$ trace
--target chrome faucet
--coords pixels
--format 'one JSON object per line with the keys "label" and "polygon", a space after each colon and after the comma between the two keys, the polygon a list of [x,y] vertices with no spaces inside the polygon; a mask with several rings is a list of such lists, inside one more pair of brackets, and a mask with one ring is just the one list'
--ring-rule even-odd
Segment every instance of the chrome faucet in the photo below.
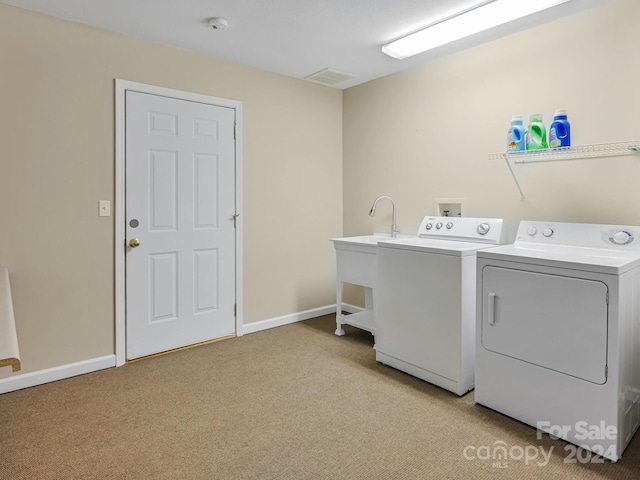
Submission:
{"label": "chrome faucet", "polygon": [[372,217],[375,215],[375,211],[378,201],[382,199],[386,199],[390,201],[392,205],[392,216],[391,237],[396,238],[399,231],[397,227],[396,220],[396,210],[395,203],[391,197],[387,196],[379,196],[374,202],[368,215]]}

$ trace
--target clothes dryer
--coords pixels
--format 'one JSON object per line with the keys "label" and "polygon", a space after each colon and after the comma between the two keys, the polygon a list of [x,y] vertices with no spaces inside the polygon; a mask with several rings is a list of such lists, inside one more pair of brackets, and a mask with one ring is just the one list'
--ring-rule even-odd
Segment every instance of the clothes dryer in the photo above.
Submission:
{"label": "clothes dryer", "polygon": [[477,255],[477,277],[476,402],[615,461],[619,458],[638,427],[640,420],[640,227],[523,221],[519,226],[515,243],[480,251]]}

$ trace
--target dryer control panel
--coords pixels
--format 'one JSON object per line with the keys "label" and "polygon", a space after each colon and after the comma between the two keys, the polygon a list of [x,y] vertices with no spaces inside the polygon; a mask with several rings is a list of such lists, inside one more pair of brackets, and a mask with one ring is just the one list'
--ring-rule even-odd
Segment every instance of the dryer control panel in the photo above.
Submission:
{"label": "dryer control panel", "polygon": [[418,236],[422,238],[432,238],[444,240],[465,241],[469,242],[493,244],[498,245],[506,243],[506,232],[503,219],[488,218],[454,217],[426,216],[422,221],[418,231]]}
{"label": "dryer control panel", "polygon": [[571,223],[559,222],[522,221],[519,226],[515,243],[530,243],[595,248],[613,248],[622,247],[640,251],[640,226],[635,226]]}

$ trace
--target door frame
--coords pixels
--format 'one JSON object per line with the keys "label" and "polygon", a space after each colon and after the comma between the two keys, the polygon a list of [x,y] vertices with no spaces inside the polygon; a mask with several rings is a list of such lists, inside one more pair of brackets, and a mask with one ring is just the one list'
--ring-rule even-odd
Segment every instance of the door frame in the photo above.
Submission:
{"label": "door frame", "polygon": [[243,336],[243,291],[242,287],[243,253],[242,188],[243,184],[242,117],[242,102],[156,86],[119,79],[115,79],[115,195],[114,199],[115,225],[114,251],[115,257],[115,340],[116,366],[124,365],[126,361],[126,290],[125,245],[126,241],[125,222],[125,202],[126,198],[125,183],[126,176],[125,169],[126,131],[125,119],[126,111],[126,91],[131,91],[168,97],[180,100],[192,101],[222,107],[235,109],[235,212],[238,216],[236,220],[235,251],[235,302],[237,307],[235,320],[236,336]]}

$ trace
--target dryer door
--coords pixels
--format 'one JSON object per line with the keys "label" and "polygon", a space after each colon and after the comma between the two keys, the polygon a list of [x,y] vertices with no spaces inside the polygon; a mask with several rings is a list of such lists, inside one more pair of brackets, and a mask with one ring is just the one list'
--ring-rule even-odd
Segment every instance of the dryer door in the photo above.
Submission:
{"label": "dryer door", "polygon": [[485,349],[598,384],[606,383],[608,314],[607,295],[608,287],[603,283],[598,281],[516,270],[485,265],[482,274],[482,308],[481,343]]}

